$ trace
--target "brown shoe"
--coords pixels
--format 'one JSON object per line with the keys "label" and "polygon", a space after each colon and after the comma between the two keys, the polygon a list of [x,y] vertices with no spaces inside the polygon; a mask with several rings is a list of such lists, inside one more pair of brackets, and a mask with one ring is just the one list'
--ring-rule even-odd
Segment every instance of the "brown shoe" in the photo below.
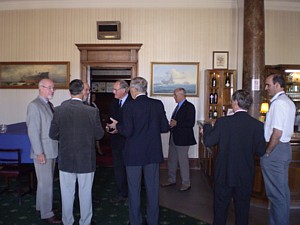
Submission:
{"label": "brown shoe", "polygon": [[182,192],[184,191],[187,191],[191,189],[191,186],[189,185],[181,185],[180,189],[178,190]]}
{"label": "brown shoe", "polygon": [[176,185],[176,182],[174,183],[168,181],[166,182],[161,184],[161,187],[167,187]]}
{"label": "brown shoe", "polygon": [[50,224],[62,224],[62,221],[54,215],[54,216],[51,217],[46,219],[43,219],[44,222]]}

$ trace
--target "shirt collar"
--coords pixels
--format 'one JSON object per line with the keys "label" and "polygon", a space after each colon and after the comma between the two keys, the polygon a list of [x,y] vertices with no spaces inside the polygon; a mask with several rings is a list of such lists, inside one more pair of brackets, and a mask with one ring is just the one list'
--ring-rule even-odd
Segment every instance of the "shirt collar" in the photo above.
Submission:
{"label": "shirt collar", "polygon": [[277,93],[272,97],[271,102],[272,102],[276,99],[281,95],[285,93],[284,91],[281,91]]}
{"label": "shirt collar", "polygon": [[235,111],[234,114],[240,112],[246,112],[248,111],[243,109],[239,109]]}
{"label": "shirt collar", "polygon": [[182,105],[186,100],[187,99],[184,99],[178,103],[178,106],[181,107]]}
{"label": "shirt collar", "polygon": [[71,98],[71,100],[77,100],[82,102],[82,99],[78,98]]}
{"label": "shirt collar", "polygon": [[125,102],[128,96],[128,94],[127,93],[124,97],[120,99],[118,99],[122,101],[122,104]]}
{"label": "shirt collar", "polygon": [[49,101],[49,100],[39,95],[38,97],[45,103],[47,104]]}

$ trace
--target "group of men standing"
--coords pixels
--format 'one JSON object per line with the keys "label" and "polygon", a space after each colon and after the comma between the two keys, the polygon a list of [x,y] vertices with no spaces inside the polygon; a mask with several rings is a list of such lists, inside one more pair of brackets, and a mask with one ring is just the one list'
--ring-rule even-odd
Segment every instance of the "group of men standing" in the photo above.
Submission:
{"label": "group of men standing", "polygon": [[[178,163],[180,168],[181,184],[179,191],[188,191],[191,187],[188,157],[189,146],[196,144],[193,129],[195,122],[195,106],[186,99],[186,92],[184,88],[174,89],[174,98],[177,105],[168,122],[162,101],[147,97],[147,81],[141,77],[135,77],[129,84],[123,80],[116,81],[113,87],[114,99],[111,104],[109,122],[106,126],[106,131],[112,134],[111,141],[115,178],[117,189],[116,197],[111,201],[119,202],[128,200],[130,225],[139,225],[143,223],[140,197],[142,178],[147,191],[147,225],[159,225],[159,165],[163,160],[161,133],[170,132],[168,163],[168,180],[160,185],[164,187],[176,185],[176,174]],[[271,202],[270,225],[281,224],[288,225],[289,213],[288,166],[291,159],[291,148],[289,143],[293,130],[293,119],[295,115],[295,106],[284,93],[284,81],[280,75],[272,75],[266,78],[266,89],[271,96],[271,107],[267,117],[264,130],[263,124],[248,115],[247,111],[253,102],[249,92],[242,90],[235,92],[232,97],[232,105],[235,115],[218,119],[214,126],[204,126],[204,143],[208,146],[218,144],[218,154],[216,159],[214,209],[214,225],[226,224],[228,204],[233,197],[235,201],[236,224],[248,224],[248,215],[254,175],[253,153],[262,156],[261,164],[268,197]],[[48,79],[44,79],[39,82],[39,96],[28,105],[27,116],[28,133],[32,147],[31,156],[33,158],[38,182],[36,200],[36,210],[40,211],[41,219],[49,223],[61,223],[68,225],[74,224],[73,209],[76,180],[78,184],[80,205],[80,225],[92,224],[92,188],[96,164],[95,142],[103,137],[104,131],[101,125],[98,109],[83,103],[87,95],[85,85],[81,80],[75,79],[69,85],[71,99],[64,102],[54,110],[50,101],[54,93],[54,82]],[[57,156],[62,200],[62,221],[54,215],[52,207],[54,170]],[[265,139],[268,143],[265,148]]]}
{"label": "group of men standing", "polygon": [[[32,147],[31,156],[34,160],[38,183],[36,201],[36,210],[40,211],[41,219],[48,223],[57,224],[61,223],[66,224],[74,224],[73,208],[77,180],[80,205],[80,219],[79,224],[92,224],[92,188],[96,163],[95,141],[101,139],[104,134],[100,121],[98,109],[89,106],[84,103],[89,93],[89,86],[76,78],[69,85],[71,98],[54,109],[51,102],[55,89],[53,81],[49,79],[44,79],[39,82],[39,96],[29,104],[27,112],[27,120],[28,132]],[[142,225],[142,216],[140,212],[140,196],[142,177],[146,187],[148,199],[147,210],[147,225],[157,225],[159,218],[159,165],[163,160],[161,133],[168,132],[171,128],[171,136],[180,134],[175,129],[183,129],[185,133],[184,137],[173,138],[180,141],[179,145],[187,145],[187,147],[182,147],[183,155],[177,148],[174,140],[170,146],[170,152],[173,148],[172,177],[176,176],[177,161],[182,165],[184,189],[181,186],[181,191],[189,190],[190,186],[188,160],[188,146],[196,143],[193,132],[193,127],[195,123],[195,107],[185,99],[186,93],[184,89],[180,88],[174,91],[174,98],[178,105],[176,112],[169,123],[167,119],[164,107],[161,101],[147,97],[147,81],[140,76],[132,80],[129,87],[127,82],[123,80],[116,81],[113,88],[114,98],[111,104],[110,113],[110,121],[106,127],[107,132],[112,133],[111,142],[115,177],[117,189],[117,195],[111,202],[118,202],[128,200],[131,225]],[[62,200],[62,220],[54,215],[52,207],[54,170],[57,156]]]}
{"label": "group of men standing", "polygon": [[[40,212],[41,219],[48,223],[71,225],[74,223],[73,208],[76,186],[77,181],[80,205],[80,219],[79,224],[83,225],[87,225],[91,224],[92,214],[92,188],[95,170],[96,170],[96,158],[95,141],[100,139],[104,136],[104,131],[101,125],[98,110],[83,103],[87,91],[83,82],[77,79],[72,81],[69,85],[71,99],[65,101],[59,106],[54,109],[50,101],[52,99],[55,89],[53,81],[48,79],[44,79],[39,82],[39,96],[28,105],[26,122],[28,127],[28,133],[31,144],[31,156],[34,160],[34,164],[37,176],[36,210]],[[52,209],[53,193],[53,183],[54,171],[57,155],[59,173],[62,204],[62,220],[55,216]]]}
{"label": "group of men standing", "polygon": [[250,107],[253,101],[249,92],[244,90],[239,90],[234,93],[232,97],[232,107],[235,115],[219,118],[213,126],[206,124],[202,129],[204,145],[209,146],[218,145],[218,151],[215,164],[214,185],[214,225],[222,225],[226,224],[228,207],[232,199],[234,203],[236,225],[247,225],[249,216],[250,200],[253,188],[255,171],[254,164],[254,154],[260,156],[260,162],[267,196],[270,202],[269,225],[289,225],[290,195],[288,183],[288,170],[292,155],[290,141],[294,131],[295,110],[295,105],[289,97],[284,93],[285,81],[283,75],[277,74],[272,74],[267,77],[265,81],[265,89],[271,97],[271,101],[270,109],[266,116],[266,120],[264,124],[248,115],[247,111]]}

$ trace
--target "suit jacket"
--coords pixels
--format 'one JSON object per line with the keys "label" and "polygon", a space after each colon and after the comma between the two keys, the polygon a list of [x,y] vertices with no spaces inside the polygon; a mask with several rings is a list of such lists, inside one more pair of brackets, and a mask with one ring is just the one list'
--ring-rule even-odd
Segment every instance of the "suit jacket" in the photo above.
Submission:
{"label": "suit jacket", "polygon": [[56,140],[52,140],[49,136],[49,132],[51,121],[53,117],[53,114],[50,107],[42,97],[39,96],[31,102],[28,106],[27,111],[26,122],[28,130],[28,134],[30,141],[31,145],[31,149],[30,158],[37,158],[38,155],[44,153],[46,158],[53,159],[57,157],[58,153],[58,143]]}
{"label": "suit jacket", "polygon": [[[112,103],[111,101],[110,112],[110,116],[120,122],[124,121],[123,120],[123,115],[122,117],[124,107],[131,101],[132,101],[132,98],[130,94],[128,94],[128,96],[122,107],[119,107],[119,99],[113,99]],[[118,150],[122,150],[124,147],[126,138],[119,133],[115,134],[112,134],[111,139],[111,147],[114,149]]]}
{"label": "suit jacket", "polygon": [[104,132],[100,122],[100,118],[97,109],[85,104],[81,101],[77,100],[67,100],[61,104],[61,106],[56,107],[50,129],[49,136],[55,140],[59,140],[58,168],[62,171],[73,173],[85,173],[94,172],[96,168],[96,156],[95,141],[103,138]]}
{"label": "suit jacket", "polygon": [[128,104],[124,106],[123,116],[123,120],[117,124],[118,131],[126,138],[125,147],[125,156],[124,158],[126,166],[141,166],[154,163],[159,163],[163,161],[162,145],[161,138],[161,133],[169,131],[169,126],[162,101],[150,98],[145,95],[140,95],[135,100],[128,102]]}
{"label": "suit jacket", "polygon": [[175,118],[173,118],[177,121],[177,125],[173,128],[171,129],[171,133],[173,136],[173,140],[175,145],[180,146],[187,146],[194,145],[196,144],[196,140],[195,140],[193,128],[195,124],[195,109],[194,105],[186,100],[185,100],[177,112]]}
{"label": "suit jacket", "polygon": [[214,176],[215,182],[233,187],[238,186],[253,186],[254,174],[254,154],[261,156],[265,154],[265,149],[264,128],[263,123],[253,118],[246,112],[241,111],[234,114],[235,115],[218,118],[213,128],[209,125],[205,125],[203,139],[205,145],[208,146],[218,145],[218,150],[215,165],[215,172]]}

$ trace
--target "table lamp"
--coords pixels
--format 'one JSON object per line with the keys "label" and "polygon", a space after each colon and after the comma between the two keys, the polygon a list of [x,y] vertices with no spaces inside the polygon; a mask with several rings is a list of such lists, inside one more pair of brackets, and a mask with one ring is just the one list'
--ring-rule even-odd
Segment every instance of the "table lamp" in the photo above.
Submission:
{"label": "table lamp", "polygon": [[259,120],[262,122],[264,122],[267,111],[268,113],[269,108],[269,104],[266,102],[264,102],[261,104],[260,113],[261,114]]}

